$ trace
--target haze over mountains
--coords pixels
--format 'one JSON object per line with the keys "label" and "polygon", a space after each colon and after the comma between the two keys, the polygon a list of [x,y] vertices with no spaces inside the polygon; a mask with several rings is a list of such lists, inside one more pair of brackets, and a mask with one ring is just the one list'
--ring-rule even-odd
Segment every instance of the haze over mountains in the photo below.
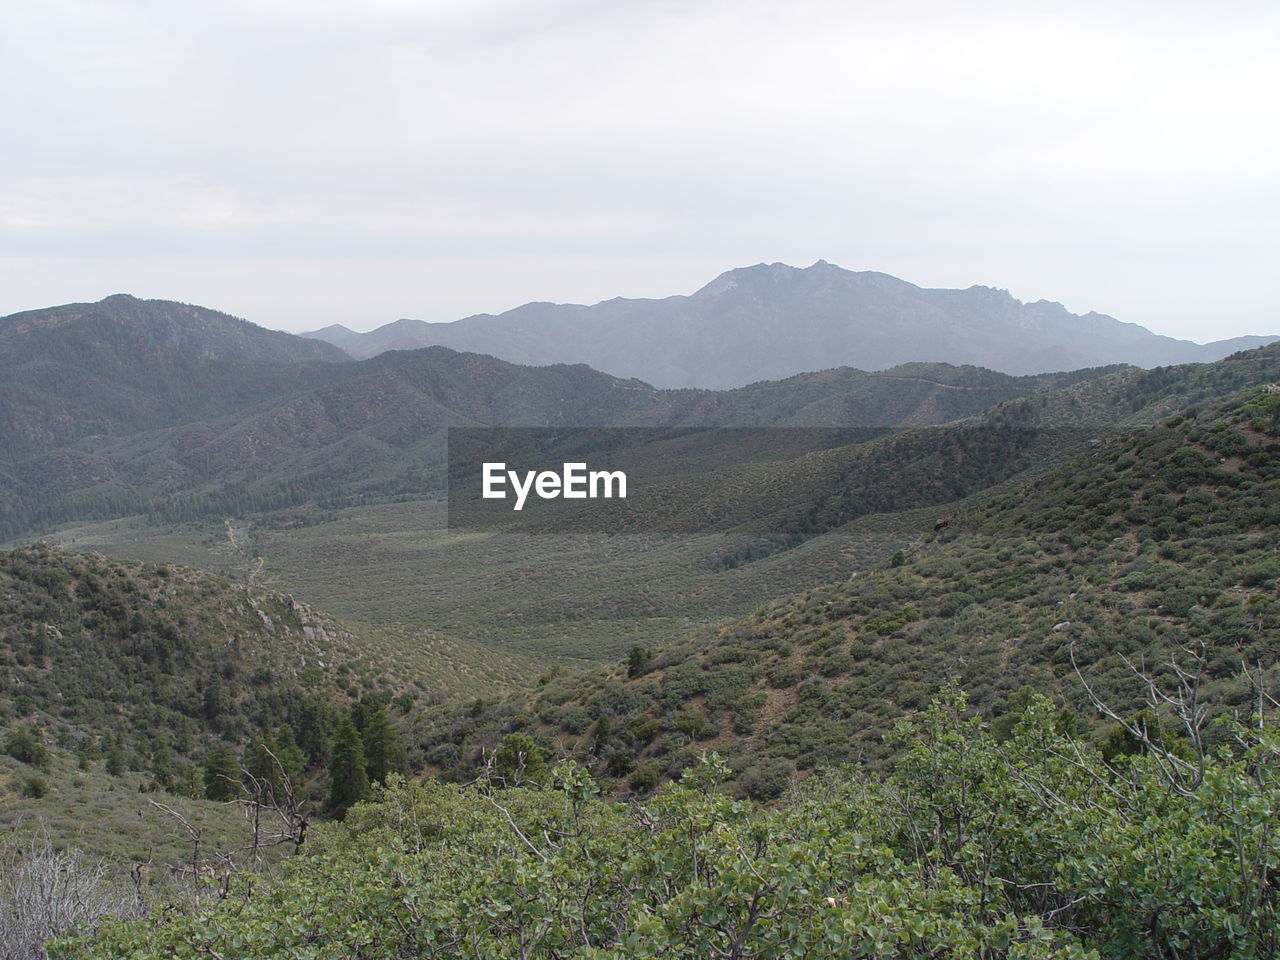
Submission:
{"label": "haze over mountains", "polygon": [[1005,291],[977,285],[964,290],[925,289],[882,273],[849,271],[821,260],[804,270],[778,263],[729,270],[693,294],[655,300],[617,298],[592,305],[529,303],[498,315],[481,314],[446,324],[403,319],[363,334],[336,325],[302,335],[329,342],[356,358],[435,345],[492,355],[519,364],[583,363],[616,376],[638,378],[659,387],[730,388],[840,365],[875,371],[916,360],[972,364],[1016,375],[1125,363],[1145,367],[1216,360],[1237,351],[1264,345],[1276,337],[1239,337],[1202,345],[1155,334],[1145,328],[1098,313],[1075,315],[1053,301],[1020,302]]}

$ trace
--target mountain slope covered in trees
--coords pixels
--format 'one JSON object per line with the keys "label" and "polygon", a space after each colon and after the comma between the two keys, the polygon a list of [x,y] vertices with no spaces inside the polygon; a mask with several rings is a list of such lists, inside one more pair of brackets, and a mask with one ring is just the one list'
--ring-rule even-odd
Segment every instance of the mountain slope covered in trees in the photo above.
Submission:
{"label": "mountain slope covered in trees", "polygon": [[265,872],[304,843],[311,821],[340,814],[404,766],[395,722],[433,682],[420,670],[408,675],[367,640],[293,598],[185,568],[119,562],[35,546],[0,554],[0,955],[42,958],[38,943],[77,917],[141,915],[220,896],[234,872]]}
{"label": "mountain slope covered in trees", "polygon": [[[216,893],[101,932],[79,931],[53,945],[53,956],[335,955],[544,957],[876,955],[1026,957],[1267,956],[1275,947],[1275,742],[1266,722],[1280,641],[1274,622],[1280,573],[1280,346],[1209,364],[1016,380],[970,368],[910,366],[878,376],[838,370],[729,392],[661,391],[576,366],[537,370],[438,349],[314,367],[331,378],[224,417],[75,443],[99,451],[129,495],[200,497],[194,478],[216,475],[208,490],[259,511],[270,483],[293,483],[303,502],[401,496],[422,482],[424,439],[454,421],[631,422],[766,417],[777,423],[894,414],[895,431],[860,443],[752,465],[767,496],[745,497],[741,474],[723,473],[723,495],[801,554],[877,517],[910,512],[935,530],[882,564],[835,582],[806,567],[806,589],[714,626],[690,622],[675,644],[637,645],[620,664],[573,674],[551,669],[512,697],[491,690],[440,703],[416,660],[356,636],[292,598],[259,588],[260,554],[243,581],[32,546],[1,555],[0,815],[97,793],[143,793],[192,804],[254,802],[300,783],[312,815],[346,815],[345,824],[319,828],[277,880],[224,874]],[[591,610],[623,553],[576,544],[582,574],[563,586]],[[705,558],[706,576],[736,583],[764,554],[750,550]],[[500,587],[523,605],[538,599],[517,559]],[[472,784],[403,783],[401,769]],[[702,587],[659,569],[671,596]],[[458,565],[450,543],[432,561]],[[362,563],[368,543],[342,558]]]}
{"label": "mountain slope covered in trees", "polygon": [[[225,954],[241,948],[264,957],[315,949],[370,955],[456,955],[464,942],[475,956],[700,956],[749,950],[754,956],[857,955],[1156,958],[1169,953],[1246,958],[1268,956],[1275,947],[1275,732],[1250,711],[1268,711],[1276,658],[1277,513],[1280,509],[1280,395],[1255,386],[1224,402],[1205,404],[1111,439],[1032,484],[959,513],[925,545],[851,581],[815,589],[667,651],[636,650],[616,672],[546,680],[532,697],[420,715],[413,761],[482,782],[470,787],[390,780],[373,804],[352,806],[344,824],[318,829],[307,850],[274,881],[230,882],[226,898],[151,920],[77,932],[51,945],[54,957]],[[1075,667],[1097,697],[1130,726],[1100,724]],[[600,799],[589,772],[606,792],[624,787],[646,799],[628,806]],[[724,785],[774,806],[761,810],[726,796]],[[930,709],[930,698],[950,684],[969,691],[968,701],[948,694]],[[696,755],[712,748],[728,757],[727,767]],[[854,775],[834,769],[843,759],[863,762]],[[574,755],[582,766],[550,764],[555,754]],[[1213,713],[1245,722],[1208,725]]]}
{"label": "mountain slope covered in trees", "polygon": [[[74,547],[165,562],[178,555],[186,562],[243,575],[263,565],[268,580],[355,625],[372,629],[399,649],[423,649],[414,668],[432,675],[452,665],[445,687],[488,698],[524,678],[561,668],[611,661],[634,645],[657,647],[678,640],[698,626],[741,616],[773,598],[864,569],[906,546],[952,510],[955,496],[981,495],[1000,477],[1013,484],[1123,428],[1168,416],[1186,404],[1280,378],[1275,347],[1216,363],[1146,371],[1124,370],[1054,391],[1038,393],[944,428],[917,428],[830,457],[763,464],[751,475],[727,473],[712,490],[733,507],[740,498],[765,514],[762,523],[702,537],[467,534],[446,530],[441,502],[422,498],[420,476],[392,491],[358,490],[337,503],[325,500],[271,512],[256,512],[252,488],[192,506],[214,516],[174,526],[159,509],[153,517],[75,525],[57,536]],[[688,511],[698,503],[677,483],[668,506]],[[224,517],[237,516],[238,545],[229,544]],[[779,503],[760,492],[778,489]]]}
{"label": "mountain slope covered in trees", "polygon": [[[367,647],[338,623],[289,597],[185,568],[127,563],[35,546],[0,554],[0,665],[6,680],[0,691],[1,740],[15,758],[32,762],[54,748],[109,779],[133,770],[148,789],[189,797],[204,797],[209,758],[221,748],[241,752],[250,741],[287,728],[302,771],[324,767],[341,710],[363,696],[390,697],[393,681],[369,657]],[[21,783],[7,783],[0,804],[11,812]],[[31,743],[28,754],[12,746]]]}
{"label": "mountain slope covered in trees", "polygon": [[116,295],[95,303],[68,305],[10,315],[0,319],[0,458],[9,459],[48,454],[52,449],[89,435],[125,433],[224,414],[270,396],[322,381],[336,372],[347,356],[330,345],[274,331],[203,307]]}

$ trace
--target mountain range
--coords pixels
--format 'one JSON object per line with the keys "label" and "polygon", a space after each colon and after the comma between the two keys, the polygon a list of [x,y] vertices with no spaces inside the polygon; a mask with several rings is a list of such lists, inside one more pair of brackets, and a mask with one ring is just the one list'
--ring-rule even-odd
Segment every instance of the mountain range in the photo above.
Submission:
{"label": "mountain range", "polygon": [[[1077,441],[1082,431],[1112,429],[1132,402],[1143,407],[1158,391],[1151,380],[1133,380],[1134,368],[1105,367],[1017,377],[976,366],[913,362],[872,373],[840,366],[725,390],[656,388],[641,380],[615,377],[579,363],[530,366],[437,346],[353,360],[332,344],[274,331],[204,307],[116,295],[94,304],[72,304],[0,318],[0,538],[66,520],[148,513],[176,519],[320,502],[339,505],[442,491],[446,428],[480,426],[809,426],[898,430],[957,421],[1016,398],[1099,382],[1098,413],[1067,416]],[[1056,305],[1020,305],[1003,293],[923,291],[879,274],[855,274],[821,263],[804,271],[778,265],[734,270],[691,298],[609,302],[614,310],[683,302],[718,303],[730,320],[732,303],[755,302],[757,320],[769,313],[765,304],[824,302],[834,317],[835,289],[872,291],[877,298],[955,301],[949,313],[979,327],[978,300],[1004,304],[1006,322],[1042,332],[1054,324],[1031,324],[1024,314],[1063,313]],[[1180,399],[1185,402],[1215,395],[1223,386],[1203,376]],[[1075,350],[1105,353],[1107,337],[1076,337]],[[1142,330],[1095,316],[1089,326],[1104,333]],[[998,324],[985,333],[985,355],[996,351]],[[989,467],[970,460],[964,469],[980,481]],[[747,350],[737,335],[722,338],[725,350]],[[993,456],[1005,425],[991,433]],[[668,345],[671,363],[689,359]],[[758,359],[779,354],[751,348]],[[1042,433],[1035,449],[1052,446]]]}
{"label": "mountain range", "polygon": [[804,270],[776,262],[729,270],[693,294],[656,299],[615,298],[591,306],[534,302],[497,315],[481,314],[444,324],[402,319],[362,334],[337,324],[302,335],[335,345],[354,358],[435,345],[486,354],[520,364],[582,363],[616,376],[639,379],[659,387],[726,389],[839,365],[875,371],[918,360],[970,364],[1019,375],[1125,363],[1143,367],[1217,360],[1232,353],[1270,343],[1276,337],[1239,337],[1202,345],[1152,333],[1144,327],[1097,313],[1073,314],[1060,304],[1044,300],[1024,304],[1005,291],[979,285],[962,290],[922,288],[883,273],[849,271],[821,260]]}
{"label": "mountain range", "polygon": [[839,426],[893,428],[947,422],[1013,398],[1099,376],[1107,370],[1015,377],[971,367],[916,363],[873,374],[843,367],[728,391],[660,390],[640,381],[619,379],[579,364],[531,367],[437,347],[353,361],[329,344],[267,330],[214,310],[118,295],[94,304],[75,304],[0,318],[0,521],[0,536],[17,534],[34,523],[145,512],[177,497],[208,510],[238,513],[247,505],[295,503],[298,498],[403,494],[441,487],[444,431],[450,426]]}

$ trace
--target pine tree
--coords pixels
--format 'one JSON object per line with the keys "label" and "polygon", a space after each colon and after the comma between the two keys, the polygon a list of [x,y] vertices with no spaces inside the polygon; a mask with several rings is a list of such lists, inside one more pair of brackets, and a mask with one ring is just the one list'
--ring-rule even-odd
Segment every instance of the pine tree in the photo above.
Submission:
{"label": "pine tree", "polygon": [[369,781],[361,739],[350,718],[344,718],[337,731],[333,744],[331,766],[331,787],[329,806],[335,816],[341,818],[349,807],[367,797],[370,791]]}
{"label": "pine tree", "polygon": [[333,706],[315,698],[308,697],[302,701],[294,718],[296,724],[295,731],[296,741],[309,762],[317,764],[326,762],[330,756],[332,732],[338,723],[337,711]]}
{"label": "pine tree", "polygon": [[381,708],[376,708],[366,714],[362,738],[368,776],[371,783],[385,783],[388,774],[397,771],[400,766],[400,754],[394,729],[385,710]]}
{"label": "pine tree", "polygon": [[305,757],[296,740],[293,729],[290,725],[286,724],[280,727],[275,738],[277,746],[276,755],[283,773],[296,788],[301,784],[305,767]]}
{"label": "pine tree", "polygon": [[653,659],[653,652],[646,647],[637,645],[632,647],[628,655],[628,676],[633,678],[641,675],[646,672]]}
{"label": "pine tree", "polygon": [[127,758],[123,747],[118,744],[113,744],[108,749],[105,760],[105,769],[108,774],[114,776],[120,776],[124,774],[127,768]]}
{"label": "pine tree", "polygon": [[231,709],[231,698],[220,677],[215,675],[210,682],[205,692],[203,704],[205,719],[216,720]]}
{"label": "pine tree", "polygon": [[239,791],[241,779],[241,771],[240,766],[233,753],[225,745],[213,748],[205,764],[204,781],[206,799],[221,801],[233,799]]}
{"label": "pine tree", "polygon": [[244,763],[245,771],[250,779],[251,787],[260,802],[270,804],[283,799],[283,779],[277,759],[277,750],[275,742],[269,734],[261,737],[255,737],[250,743],[245,753]]}
{"label": "pine tree", "polygon": [[374,714],[380,709],[375,701],[367,695],[360,700],[353,704],[350,711],[350,718],[357,731],[362,733],[366,730]]}

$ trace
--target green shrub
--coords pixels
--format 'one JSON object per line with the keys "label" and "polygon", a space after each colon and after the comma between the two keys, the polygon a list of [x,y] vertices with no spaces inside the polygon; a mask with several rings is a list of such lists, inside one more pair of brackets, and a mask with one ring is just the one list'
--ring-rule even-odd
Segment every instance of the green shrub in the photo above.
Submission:
{"label": "green shrub", "polygon": [[45,769],[50,761],[48,751],[35,729],[25,726],[19,726],[10,732],[5,741],[5,750],[7,754],[20,762]]}

